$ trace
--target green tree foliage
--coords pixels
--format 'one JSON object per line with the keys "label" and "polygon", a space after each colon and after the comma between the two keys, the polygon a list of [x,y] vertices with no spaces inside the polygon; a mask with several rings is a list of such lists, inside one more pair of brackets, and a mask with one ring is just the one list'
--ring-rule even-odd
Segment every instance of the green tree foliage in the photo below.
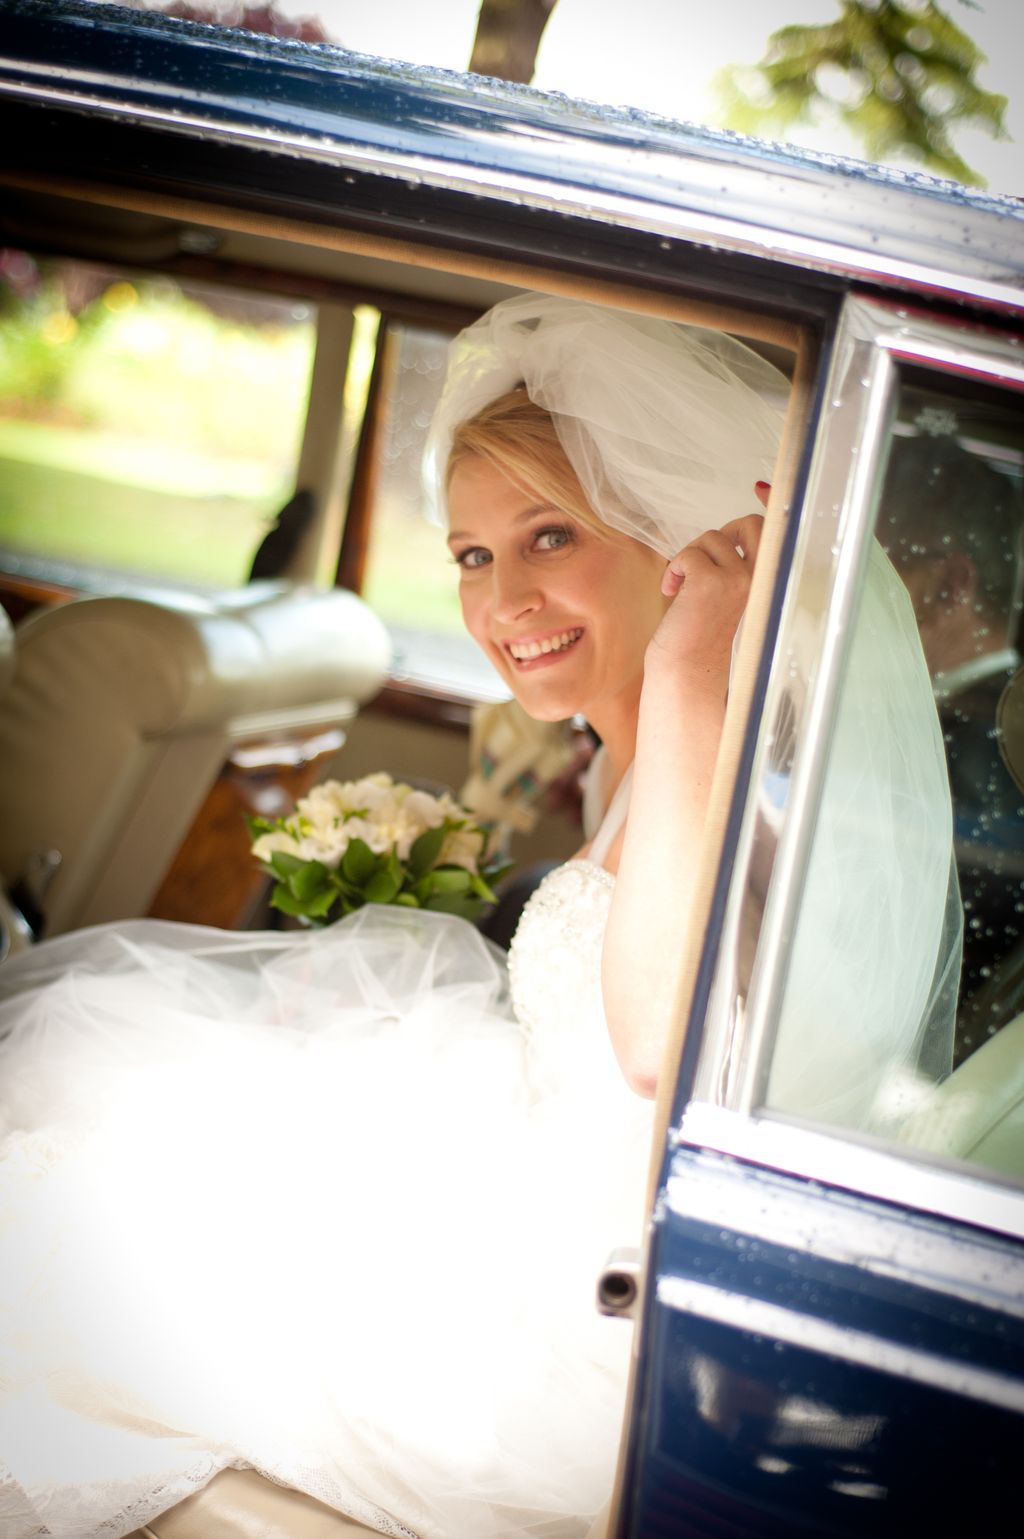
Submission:
{"label": "green tree foliage", "polygon": [[931,0],[839,0],[840,15],[828,25],[786,26],[770,36],[766,55],[757,66],[729,66],[716,79],[727,125],[744,133],[785,134],[797,123],[815,122],[833,113],[858,137],[872,161],[908,157],[939,173],[984,186],[984,179],[967,165],[953,147],[950,130],[965,121],[981,125],[996,138],[1006,137],[1004,118],[1006,97],[982,90],[975,82],[975,71],[986,60],[972,40]]}

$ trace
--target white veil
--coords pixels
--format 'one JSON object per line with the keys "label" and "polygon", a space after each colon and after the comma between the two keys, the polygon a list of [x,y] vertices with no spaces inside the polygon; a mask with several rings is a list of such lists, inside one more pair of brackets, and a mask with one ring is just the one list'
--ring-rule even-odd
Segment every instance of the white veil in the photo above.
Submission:
{"label": "white veil", "polygon": [[500,303],[452,341],[445,388],[431,426],[424,467],[434,508],[443,509],[445,469],[455,428],[514,386],[524,383],[531,400],[552,414],[561,443],[593,509],[611,526],[669,557],[709,528],[756,509],[752,488],[757,479],[771,479],[790,385],[782,373],[750,349],[724,333],[608,310],[594,304],[526,293]]}
{"label": "white veil", "polygon": [[[943,747],[928,673],[907,594],[879,546],[872,551],[820,813],[771,1081],[770,1103],[780,1109],[859,1126],[880,1127],[879,1098],[926,1054],[931,1074],[949,1072],[960,943],[960,916],[952,870],[952,813]],[[452,343],[445,389],[431,429],[425,467],[434,506],[443,511],[445,472],[454,429],[519,383],[553,417],[559,438],[593,509],[612,527],[670,556],[706,529],[756,510],[753,482],[772,478],[789,386],[786,376],[752,350],[728,335],[557,297],[527,293],[499,303]]]}

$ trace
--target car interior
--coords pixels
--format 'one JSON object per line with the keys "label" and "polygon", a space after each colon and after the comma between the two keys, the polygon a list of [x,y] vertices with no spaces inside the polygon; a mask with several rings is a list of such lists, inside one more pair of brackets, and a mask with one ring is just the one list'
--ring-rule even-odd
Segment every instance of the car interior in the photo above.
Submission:
{"label": "car interior", "polygon": [[[232,558],[237,577],[229,587],[135,567],[117,551],[107,565],[44,547],[12,509],[0,523],[0,594],[17,632],[18,666],[8,689],[0,738],[2,791],[10,816],[0,846],[0,870],[41,934],[136,914],[232,925],[251,924],[261,909],[240,813],[288,806],[316,778],[353,778],[385,766],[397,777],[460,791],[481,754],[480,719],[507,693],[459,630],[442,535],[425,517],[416,468],[448,337],[498,299],[516,291],[519,272],[467,272],[425,252],[378,253],[373,242],[333,230],[269,231],[235,213],[215,224],[206,209],[156,211],[18,189],[5,200],[3,240],[45,271],[63,262],[103,294],[134,282],[190,285],[193,295],[238,306],[267,296],[313,319],[308,401],[278,517],[252,518]],[[587,754],[582,723],[525,740],[519,721],[505,808],[517,866],[567,858],[582,842],[574,790],[546,807],[542,780]],[[792,368],[792,327],[696,302],[685,307],[697,319],[737,323],[773,360]],[[444,625],[403,624],[412,582],[446,584]],[[401,548],[413,540],[396,600],[377,571],[381,543]],[[96,478],[88,518],[101,523],[103,495],[120,492]],[[394,536],[376,529],[397,497],[406,503]],[[638,302],[607,284],[607,298]]]}

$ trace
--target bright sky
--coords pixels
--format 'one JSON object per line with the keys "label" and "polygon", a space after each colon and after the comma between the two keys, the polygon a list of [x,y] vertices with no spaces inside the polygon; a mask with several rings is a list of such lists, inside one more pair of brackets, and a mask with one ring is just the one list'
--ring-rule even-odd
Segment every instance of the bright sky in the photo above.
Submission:
{"label": "bright sky", "polygon": [[[534,85],[602,102],[647,108],[675,118],[714,122],[711,81],[725,63],[755,63],[762,57],[769,34],[781,25],[830,21],[839,12],[836,0],[662,0],[558,0],[542,42]],[[467,68],[480,0],[281,0],[280,9],[293,13],[317,14],[337,41],[356,51],[456,69]],[[977,77],[982,86],[1010,97],[1006,123],[1013,141],[997,142],[978,129],[962,128],[953,136],[958,153],[986,176],[993,190],[1024,194],[1024,88],[1019,81],[1024,60],[1024,0],[944,0],[945,10],[989,58]],[[864,155],[858,144],[837,128],[831,131],[801,130],[798,142],[843,154]]]}

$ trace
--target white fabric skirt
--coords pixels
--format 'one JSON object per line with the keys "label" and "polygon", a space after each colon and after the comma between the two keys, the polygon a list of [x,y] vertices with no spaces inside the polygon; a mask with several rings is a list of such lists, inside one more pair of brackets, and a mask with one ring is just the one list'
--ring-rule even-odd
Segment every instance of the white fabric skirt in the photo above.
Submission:
{"label": "white fabric skirt", "polygon": [[650,1114],[609,1129],[587,1100],[585,1080],[533,1091],[525,1034],[509,1008],[503,958],[459,919],[367,908],[328,931],[240,936],[145,921],[87,931],[44,945],[5,968],[0,1009],[3,1155],[0,1170],[0,1532],[8,1539],[126,1534],[204,1484],[222,1467],[248,1465],[389,1533],[435,1539],[557,1538],[583,1533],[611,1486],[630,1344],[628,1326],[596,1315],[593,1283],[610,1248],[636,1241]]}

